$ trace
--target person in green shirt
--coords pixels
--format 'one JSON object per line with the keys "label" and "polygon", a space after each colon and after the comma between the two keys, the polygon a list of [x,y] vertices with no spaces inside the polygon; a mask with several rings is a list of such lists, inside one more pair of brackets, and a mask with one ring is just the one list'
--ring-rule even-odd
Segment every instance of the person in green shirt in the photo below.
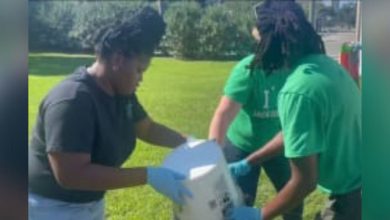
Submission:
{"label": "person in green shirt", "polygon": [[[359,90],[354,81],[341,65],[326,55],[323,42],[306,18],[303,9],[293,1],[266,1],[256,7],[257,21],[257,28],[261,38],[254,61],[254,65],[260,67],[267,73],[290,68],[290,74],[278,96],[278,110],[282,128],[282,137],[284,144],[274,148],[264,147],[272,151],[284,150],[284,154],[289,160],[291,171],[290,179],[274,198],[261,209],[249,207],[239,207],[232,210],[231,219],[241,219],[268,220],[291,210],[301,203],[316,187],[329,194],[329,202],[323,212],[318,214],[315,219],[335,219],[350,220],[361,219],[361,189],[362,185],[361,166],[361,103]],[[233,175],[238,176],[245,174],[252,166],[246,161],[241,161],[231,165],[235,167]]]}
{"label": "person in green shirt", "polygon": [[[245,205],[253,206],[255,201],[261,168],[263,169],[278,192],[288,181],[290,177],[290,168],[287,160],[280,150],[276,152],[268,149],[279,148],[283,143],[280,133],[281,128],[277,110],[277,95],[284,84],[288,75],[286,70],[277,71],[267,74],[261,69],[252,65],[257,54],[252,54],[242,59],[234,68],[225,86],[223,94],[210,125],[209,138],[214,139],[221,145],[225,156],[228,162],[244,161],[246,163],[251,165],[246,166],[245,174],[236,177],[237,183],[243,193]],[[283,216],[285,220],[297,220],[302,219],[303,204]],[[240,163],[230,166],[231,171],[233,172],[243,166]],[[251,154],[259,149],[261,150],[256,154]],[[256,38],[256,32],[253,32],[254,37]]]}

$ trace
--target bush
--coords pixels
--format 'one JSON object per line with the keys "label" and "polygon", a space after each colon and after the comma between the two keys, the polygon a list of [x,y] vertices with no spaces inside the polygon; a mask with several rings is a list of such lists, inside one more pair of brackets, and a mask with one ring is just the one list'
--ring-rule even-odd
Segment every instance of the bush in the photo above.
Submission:
{"label": "bush", "polygon": [[222,5],[215,5],[207,8],[204,15],[202,16],[200,24],[201,31],[201,35],[199,38],[200,46],[200,50],[203,57],[214,59],[222,59],[230,55],[235,50],[234,43],[238,29],[233,20],[232,12],[228,10]]}
{"label": "bush", "polygon": [[164,16],[167,26],[166,35],[162,44],[162,47],[168,48],[170,54],[177,57],[186,58],[198,58],[200,55],[199,47],[200,45],[199,39],[200,35],[200,22],[202,11],[198,3],[194,2],[177,2],[171,4],[167,10]]}
{"label": "bush", "polygon": [[232,1],[225,4],[228,9],[232,10],[233,14],[234,22],[237,28],[237,33],[234,40],[235,56],[237,58],[241,58],[254,50],[253,49],[255,43],[254,39],[251,34],[252,29],[255,25],[255,16],[254,12],[253,7],[259,1],[236,2]]}
{"label": "bush", "polygon": [[252,28],[254,23],[254,15],[248,15],[248,10],[252,8],[253,2],[246,2],[219,4],[211,5],[202,9],[196,2],[184,2],[180,3],[174,3],[170,5],[165,15],[165,19],[167,23],[167,33],[160,48],[162,53],[173,55],[180,58],[189,59],[221,59],[238,58],[246,55],[250,53],[254,42],[250,34]]}
{"label": "bush", "polygon": [[239,4],[234,3],[222,5],[220,4],[208,7],[201,21],[202,34],[200,38],[202,55],[207,58],[218,59],[222,59],[239,58],[246,55],[251,52],[254,41],[250,33],[254,23],[254,16],[252,17],[248,15],[248,7],[250,8],[252,4],[241,2]]}
{"label": "bush", "polygon": [[29,2],[29,45],[31,50],[64,50],[66,51],[75,47],[74,42],[70,39],[69,34],[73,26],[73,22],[75,2],[46,2],[43,4],[40,2]]}
{"label": "bush", "polygon": [[117,19],[123,19],[134,11],[147,4],[147,2],[137,1],[97,2],[86,2],[60,1],[44,2],[34,1],[29,3],[29,40],[30,50],[41,50],[60,51],[73,52],[92,51],[94,43],[93,38],[98,28],[107,23],[112,22]]}
{"label": "bush", "polygon": [[74,39],[77,43],[80,49],[85,51],[89,51],[93,50],[94,44],[94,37],[99,27],[118,19],[124,19],[134,12],[136,10],[145,5],[147,3],[137,1],[133,2],[125,1],[120,2],[86,2],[80,3],[75,10],[74,26],[69,34],[70,38]]}
{"label": "bush", "polygon": [[[254,21],[254,16],[252,12],[253,1],[243,2],[237,2],[229,1],[223,4],[208,5],[202,8],[196,1],[170,2],[164,15],[167,26],[166,33],[160,46],[157,51],[164,55],[171,55],[186,59],[216,59],[239,58],[250,53],[254,41],[250,34]],[[94,44],[94,37],[99,28],[110,22],[119,19],[124,19],[138,9],[143,6],[153,4],[148,1],[117,1],[95,2],[51,1],[53,2],[32,1],[30,5],[29,18],[29,36],[30,50],[34,51],[39,50],[69,52],[92,52]]]}

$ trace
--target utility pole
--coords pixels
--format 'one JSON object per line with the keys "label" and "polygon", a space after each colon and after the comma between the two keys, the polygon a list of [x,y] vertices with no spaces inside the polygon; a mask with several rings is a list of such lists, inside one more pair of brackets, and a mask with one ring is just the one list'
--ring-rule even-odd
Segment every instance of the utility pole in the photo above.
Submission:
{"label": "utility pole", "polygon": [[361,14],[362,16],[361,12],[362,8],[361,10],[361,0],[357,0],[356,11],[356,22],[355,27],[356,33],[355,38],[356,36],[356,42],[361,42],[362,21]]}
{"label": "utility pole", "polygon": [[315,30],[316,30],[316,25],[317,27],[316,22],[316,0],[310,0],[309,3],[309,19],[311,23]]}
{"label": "utility pole", "polygon": [[[357,0],[356,11],[356,28],[355,26],[356,34],[356,44],[357,42],[360,46],[360,48],[362,48],[361,46],[362,44],[362,13],[361,0]],[[359,51],[359,75],[361,78],[362,74],[362,49],[361,49]]]}
{"label": "utility pole", "polygon": [[156,2],[158,11],[161,16],[163,13],[162,4],[162,0],[157,0]]}

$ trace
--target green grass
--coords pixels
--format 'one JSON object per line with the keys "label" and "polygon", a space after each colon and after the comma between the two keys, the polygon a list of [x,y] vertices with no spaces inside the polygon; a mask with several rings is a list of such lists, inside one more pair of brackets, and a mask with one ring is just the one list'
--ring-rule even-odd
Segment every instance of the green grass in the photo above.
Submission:
{"label": "green grass", "polygon": [[[183,61],[167,58],[155,58],[145,75],[141,86],[138,92],[139,99],[152,118],[181,132],[191,134],[199,138],[206,138],[210,120],[221,94],[222,88],[230,70],[235,62],[191,61]],[[30,64],[29,87],[29,130],[31,134],[40,102],[50,89],[80,65],[87,65],[94,61],[92,56],[84,55],[51,54],[31,54],[29,60]],[[171,219],[171,205],[169,201],[161,196],[148,186],[109,191],[106,198],[106,214],[108,220],[147,219],[156,219],[160,220]],[[159,165],[170,150],[168,150],[152,146],[138,141],[136,149],[124,166],[128,167],[135,166]],[[320,192],[316,192],[306,199],[305,214],[305,219],[313,219],[314,214],[321,208],[325,197]],[[274,196],[275,192],[266,176],[262,174],[260,182],[256,204],[259,207]]]}

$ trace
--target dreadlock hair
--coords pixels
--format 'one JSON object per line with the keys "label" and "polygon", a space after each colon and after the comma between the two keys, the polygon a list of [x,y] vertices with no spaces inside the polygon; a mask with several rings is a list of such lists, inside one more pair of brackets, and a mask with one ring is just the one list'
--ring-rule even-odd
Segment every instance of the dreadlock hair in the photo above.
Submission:
{"label": "dreadlock hair", "polygon": [[119,53],[127,57],[131,57],[134,55],[146,55],[151,56],[161,40],[162,37],[165,33],[165,29],[166,25],[162,18],[157,11],[148,6],[138,10],[134,14],[127,18],[122,20],[117,20],[106,25],[99,29],[97,35],[95,35],[95,52],[98,57],[103,59],[107,59],[114,53]]}
{"label": "dreadlock hair", "polygon": [[325,54],[325,48],[321,37],[317,34],[312,26],[306,18],[303,10],[294,0],[265,0],[265,2],[255,8],[257,16],[256,26],[259,32],[261,38],[255,49],[255,58],[249,66],[250,69],[259,68],[263,69],[268,76],[270,74],[275,70],[292,67],[294,63],[309,54]]}

